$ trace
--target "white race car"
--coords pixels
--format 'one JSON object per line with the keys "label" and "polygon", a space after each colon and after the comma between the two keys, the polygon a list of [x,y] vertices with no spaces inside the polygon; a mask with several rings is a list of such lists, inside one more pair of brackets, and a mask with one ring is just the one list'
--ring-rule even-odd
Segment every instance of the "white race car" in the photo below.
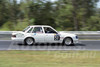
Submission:
{"label": "white race car", "polygon": [[16,32],[14,33],[13,31],[11,39],[15,42],[24,44],[28,45],[32,45],[36,43],[61,43],[68,46],[71,45],[78,43],[78,36],[74,34],[66,33],[57,32],[55,29],[50,26],[44,25],[32,25],[34,26],[29,26],[22,31],[18,32]]}

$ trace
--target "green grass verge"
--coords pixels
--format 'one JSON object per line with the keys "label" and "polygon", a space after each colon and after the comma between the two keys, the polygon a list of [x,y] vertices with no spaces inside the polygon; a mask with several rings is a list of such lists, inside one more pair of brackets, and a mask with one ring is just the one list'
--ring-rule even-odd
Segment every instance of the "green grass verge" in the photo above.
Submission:
{"label": "green grass verge", "polygon": [[100,67],[100,51],[0,51],[0,67]]}

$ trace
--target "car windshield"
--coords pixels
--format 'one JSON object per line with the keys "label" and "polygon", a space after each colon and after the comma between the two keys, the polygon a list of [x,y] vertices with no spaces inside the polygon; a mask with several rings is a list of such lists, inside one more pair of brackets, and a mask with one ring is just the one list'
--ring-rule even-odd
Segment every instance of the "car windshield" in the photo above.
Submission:
{"label": "car windshield", "polygon": [[30,28],[29,26],[27,27],[22,31],[24,32]]}

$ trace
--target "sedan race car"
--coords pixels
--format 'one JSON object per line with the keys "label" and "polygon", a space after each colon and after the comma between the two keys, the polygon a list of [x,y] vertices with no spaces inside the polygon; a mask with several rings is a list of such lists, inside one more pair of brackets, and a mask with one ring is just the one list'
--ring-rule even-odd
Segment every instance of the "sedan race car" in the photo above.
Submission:
{"label": "sedan race car", "polygon": [[15,42],[28,45],[32,45],[36,43],[61,43],[68,46],[71,45],[78,43],[78,36],[74,34],[59,32],[58,32],[53,28],[51,26],[43,25],[32,25],[34,26],[29,26],[22,31],[17,32],[13,32],[12,35],[11,39]]}

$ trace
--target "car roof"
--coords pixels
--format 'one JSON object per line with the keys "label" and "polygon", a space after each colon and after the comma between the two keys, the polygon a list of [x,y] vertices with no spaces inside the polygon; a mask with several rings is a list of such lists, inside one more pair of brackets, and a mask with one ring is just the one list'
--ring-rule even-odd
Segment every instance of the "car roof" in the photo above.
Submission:
{"label": "car roof", "polygon": [[30,27],[50,27],[52,26],[46,25],[30,25]]}

